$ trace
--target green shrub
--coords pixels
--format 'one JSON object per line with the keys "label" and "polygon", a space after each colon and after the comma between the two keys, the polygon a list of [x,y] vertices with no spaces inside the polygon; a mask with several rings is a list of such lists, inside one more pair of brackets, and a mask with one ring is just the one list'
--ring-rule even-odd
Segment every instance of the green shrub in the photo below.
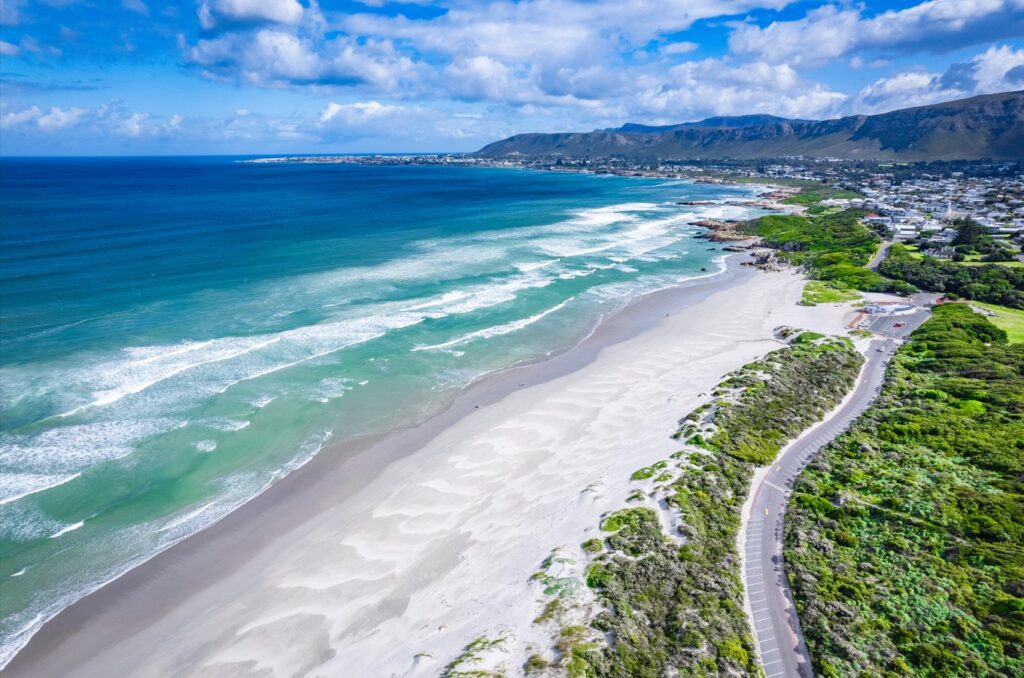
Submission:
{"label": "green shrub", "polygon": [[[850,429],[826,447],[798,479],[788,507],[784,536],[787,572],[816,671],[822,675],[879,675],[949,677],[1024,675],[1024,345],[1007,343],[1006,334],[964,305],[941,305],[894,356],[880,397]],[[841,508],[832,502],[838,495],[846,499]]]}

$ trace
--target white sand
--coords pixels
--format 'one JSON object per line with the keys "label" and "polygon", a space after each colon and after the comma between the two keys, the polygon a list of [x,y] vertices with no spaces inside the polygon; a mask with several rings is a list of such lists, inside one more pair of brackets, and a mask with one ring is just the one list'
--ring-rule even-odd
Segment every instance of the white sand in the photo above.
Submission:
{"label": "white sand", "polygon": [[667,457],[679,447],[670,437],[677,423],[725,373],[780,345],[772,339],[772,329],[782,324],[839,334],[848,306],[797,307],[803,282],[795,273],[762,273],[660,322],[651,330],[603,350],[593,362],[565,376],[518,391],[463,418],[421,448],[393,464],[355,495],[341,498],[301,527],[275,539],[272,550],[186,602],[116,647],[117,662],[101,653],[80,667],[82,675],[294,676],[299,675],[350,676],[436,675],[469,642],[482,635],[507,637],[504,647],[487,661],[519,674],[530,642],[545,637],[533,623],[543,599],[528,579],[555,546],[580,555],[579,543],[595,532],[601,513],[622,507],[631,488],[628,476],[636,469]]}

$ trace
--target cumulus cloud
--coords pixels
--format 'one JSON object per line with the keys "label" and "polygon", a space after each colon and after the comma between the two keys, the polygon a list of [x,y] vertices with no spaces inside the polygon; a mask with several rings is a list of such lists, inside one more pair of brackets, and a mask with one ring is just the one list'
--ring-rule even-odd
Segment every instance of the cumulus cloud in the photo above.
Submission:
{"label": "cumulus cloud", "polygon": [[384,91],[397,89],[417,68],[410,58],[398,53],[390,42],[369,40],[360,44],[346,36],[324,41],[301,36],[280,29],[266,28],[250,33],[231,33],[215,38],[201,40],[187,51],[188,60],[208,77],[215,79],[235,80],[254,85],[272,87],[369,85]]}
{"label": "cumulus cloud", "polygon": [[75,107],[63,110],[58,107],[51,107],[49,112],[37,118],[36,121],[39,128],[48,131],[55,131],[76,125],[80,120],[86,111],[83,109]]}
{"label": "cumulus cloud", "polygon": [[347,125],[362,124],[368,121],[375,121],[384,118],[393,117],[397,114],[403,112],[404,108],[400,106],[382,104],[376,101],[367,101],[342,104],[331,101],[321,114],[318,121],[321,126],[326,125],[342,123]]}
{"label": "cumulus cloud", "polygon": [[14,111],[8,112],[0,116],[0,128],[12,128],[38,119],[42,114],[42,110],[37,106],[30,107],[19,111]]}
{"label": "cumulus cloud", "polygon": [[322,143],[344,142],[372,150],[386,140],[401,142],[405,148],[432,150],[438,150],[438,142],[446,145],[470,143],[470,147],[477,147],[498,137],[507,135],[507,131],[499,128],[505,123],[502,116],[467,113],[456,114],[444,109],[432,106],[385,103],[375,100],[339,103],[331,101],[320,113],[312,129]]}
{"label": "cumulus cloud", "polygon": [[182,115],[175,115],[166,120],[146,113],[128,110],[121,102],[115,101],[92,108],[69,107],[65,109],[54,105],[47,112],[35,105],[22,109],[5,112],[0,118],[0,128],[24,133],[29,132],[51,136],[73,128],[77,135],[83,131],[102,136],[117,136],[134,139],[157,136],[180,128],[183,121]]}
{"label": "cumulus cloud", "polygon": [[730,50],[737,55],[752,56],[766,61],[813,67],[856,51],[876,50],[885,53],[899,53],[923,51],[946,52],[970,45],[987,43],[996,39],[1024,34],[1024,0],[929,0],[903,10],[891,10],[872,17],[864,17],[860,8],[841,8],[830,4],[810,11],[800,20],[774,22],[764,27],[749,23],[738,25],[729,39]]}
{"label": "cumulus cloud", "polygon": [[304,8],[297,0],[204,0],[199,7],[198,14],[202,27],[209,30],[224,22],[265,22],[297,25],[303,18]]}
{"label": "cumulus cloud", "polygon": [[967,96],[994,93],[1015,89],[1024,83],[1024,49],[1016,50],[1006,45],[994,46],[965,62],[954,63],[943,73],[934,73],[924,70],[909,71],[880,79],[862,89],[856,99],[857,110],[865,112],[881,112],[909,106],[924,105]]}
{"label": "cumulus cloud", "polygon": [[683,41],[679,42],[669,43],[661,47],[661,53],[667,55],[676,55],[689,53],[694,51],[699,48],[698,44],[691,41]]}
{"label": "cumulus cloud", "polygon": [[710,115],[726,115],[750,113],[769,113],[792,117],[828,117],[837,113],[847,97],[820,84],[806,81],[790,66],[783,64],[770,64],[762,62],[735,64],[722,59],[706,59],[679,64],[670,70],[668,84],[657,83],[640,92],[634,104],[642,110],[657,114],[668,114],[677,121],[681,119],[693,119]]}

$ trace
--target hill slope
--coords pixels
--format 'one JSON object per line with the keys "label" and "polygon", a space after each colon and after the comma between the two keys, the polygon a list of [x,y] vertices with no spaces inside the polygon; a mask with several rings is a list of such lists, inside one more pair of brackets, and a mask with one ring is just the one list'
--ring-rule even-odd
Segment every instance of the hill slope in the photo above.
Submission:
{"label": "hill slope", "polygon": [[657,159],[739,158],[744,159],[797,155],[857,159],[926,160],[951,159],[1024,159],[1024,90],[978,97],[894,111],[872,116],[855,115],[833,120],[793,120],[762,115],[711,118],[704,121],[657,127],[629,123],[617,129],[583,133],[519,134],[483,147],[477,154],[490,157],[529,156],[603,157],[618,156]]}

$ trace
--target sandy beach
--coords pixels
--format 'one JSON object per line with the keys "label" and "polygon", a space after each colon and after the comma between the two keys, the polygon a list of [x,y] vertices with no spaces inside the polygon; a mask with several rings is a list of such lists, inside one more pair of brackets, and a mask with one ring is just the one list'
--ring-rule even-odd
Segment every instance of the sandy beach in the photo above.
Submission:
{"label": "sandy beach", "polygon": [[532,644],[545,642],[533,622],[543,601],[529,577],[553,548],[574,549],[594,531],[601,514],[624,505],[631,472],[677,450],[670,436],[678,422],[725,373],[778,346],[772,328],[787,324],[826,333],[842,333],[847,306],[797,307],[804,280],[794,272],[760,272],[740,267],[732,256],[726,274],[647,296],[606,321],[581,345],[546,362],[514,369],[475,383],[446,412],[420,426],[323,452],[311,463],[208,530],[172,548],[71,607],[45,626],[7,668],[7,676],[302,676],[375,676],[436,675],[466,644],[483,635],[501,635],[507,640],[491,662],[512,674],[519,673]]}

